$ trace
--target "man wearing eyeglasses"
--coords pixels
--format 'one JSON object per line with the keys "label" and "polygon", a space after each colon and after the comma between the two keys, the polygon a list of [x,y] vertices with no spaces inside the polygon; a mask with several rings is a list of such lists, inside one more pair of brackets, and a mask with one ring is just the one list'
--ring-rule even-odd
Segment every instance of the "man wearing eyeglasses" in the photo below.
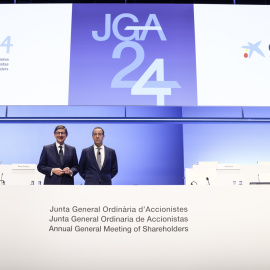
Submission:
{"label": "man wearing eyeglasses", "polygon": [[65,126],[59,124],[54,131],[54,136],[56,139],[56,143],[44,146],[40,158],[39,163],[37,167],[38,171],[45,174],[44,185],[74,185],[74,177],[76,173],[78,173],[79,168],[77,156],[75,147],[68,145],[64,143],[68,135],[68,132]]}
{"label": "man wearing eyeglasses", "polygon": [[110,148],[103,145],[103,139],[105,138],[104,131],[101,127],[95,127],[92,133],[92,137],[94,141],[94,145],[87,148],[83,149],[79,163],[79,168],[80,168],[79,172],[81,176],[85,181],[85,185],[111,185],[112,183],[111,179],[117,174],[118,170],[117,159],[116,155],[115,150]]}

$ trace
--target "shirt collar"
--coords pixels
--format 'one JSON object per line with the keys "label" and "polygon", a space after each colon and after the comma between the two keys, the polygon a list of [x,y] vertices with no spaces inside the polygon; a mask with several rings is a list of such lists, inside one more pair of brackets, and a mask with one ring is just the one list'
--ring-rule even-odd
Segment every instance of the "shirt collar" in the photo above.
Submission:
{"label": "shirt collar", "polygon": [[100,149],[104,150],[104,145],[103,145],[99,147],[94,144],[94,148],[96,149],[100,148]]}
{"label": "shirt collar", "polygon": [[[57,141],[56,144],[57,149],[58,149],[60,145]],[[65,145],[64,142],[62,146],[64,149]]]}

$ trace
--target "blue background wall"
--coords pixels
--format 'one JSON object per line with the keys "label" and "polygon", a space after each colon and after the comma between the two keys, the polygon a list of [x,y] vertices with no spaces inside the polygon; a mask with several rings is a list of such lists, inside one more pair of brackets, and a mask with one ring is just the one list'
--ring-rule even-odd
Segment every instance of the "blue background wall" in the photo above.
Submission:
{"label": "blue background wall", "polygon": [[[74,107],[52,106],[38,107],[40,106],[9,106],[7,118],[2,113],[1,126],[1,137],[0,144],[2,164],[22,163],[23,164],[37,164],[42,150],[42,146],[55,142],[53,134],[54,128],[59,124],[64,124],[67,128],[69,134],[65,142],[76,147],[78,158],[80,157],[82,149],[87,147],[93,144],[91,134],[94,127],[99,126],[103,127],[105,131],[105,135],[104,144],[115,149],[117,154],[119,167],[119,173],[113,180],[113,184],[127,185],[162,184],[183,184],[184,169],[183,168],[183,150],[182,125],[178,123],[164,122],[143,122],[143,119],[131,122],[136,116],[140,115],[136,113],[136,108],[106,107]],[[147,108],[142,107],[145,111],[145,115],[151,116],[155,112],[155,116],[164,115],[170,116],[169,110],[175,110],[180,116],[181,112],[178,108],[164,111],[164,108],[153,107],[153,112]],[[78,174],[75,178],[76,184],[84,184],[83,180]],[[102,115],[104,119],[99,122],[94,117]],[[131,115],[130,119],[126,118],[125,114]],[[116,121],[110,118],[115,117]],[[92,118],[85,119],[87,116]],[[57,121],[56,117],[61,119]]]}
{"label": "blue background wall", "polygon": [[[183,184],[184,168],[190,168],[199,161],[217,161],[225,163],[256,164],[257,161],[269,161],[270,145],[269,141],[270,127],[270,107],[172,107],[92,106],[0,106],[0,118],[1,134],[0,147],[1,151],[0,156],[1,164],[24,163],[37,164],[43,146],[54,142],[53,130],[57,124],[65,124],[70,134],[65,142],[76,147],[79,159],[82,149],[93,144],[91,134],[93,127],[102,126],[105,130],[105,137],[104,144],[116,150],[119,164],[119,173],[114,179],[113,184],[127,185],[160,184]],[[75,178],[76,185],[85,183],[78,174]]]}
{"label": "blue background wall", "polygon": [[221,163],[255,164],[259,161],[270,161],[270,124],[258,124],[252,123],[246,124],[240,123],[234,124],[224,123],[222,124],[187,124],[183,126],[184,134],[184,152],[185,168],[191,168],[193,164],[197,164],[198,161],[217,161]]}

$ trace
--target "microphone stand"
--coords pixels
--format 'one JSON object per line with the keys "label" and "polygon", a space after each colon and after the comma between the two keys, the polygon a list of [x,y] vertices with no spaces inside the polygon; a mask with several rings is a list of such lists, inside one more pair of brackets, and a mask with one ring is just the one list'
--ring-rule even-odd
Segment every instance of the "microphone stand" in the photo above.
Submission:
{"label": "microphone stand", "polygon": [[3,172],[1,175],[1,181],[0,179],[1,185],[5,185],[5,181],[2,179],[3,175]]}

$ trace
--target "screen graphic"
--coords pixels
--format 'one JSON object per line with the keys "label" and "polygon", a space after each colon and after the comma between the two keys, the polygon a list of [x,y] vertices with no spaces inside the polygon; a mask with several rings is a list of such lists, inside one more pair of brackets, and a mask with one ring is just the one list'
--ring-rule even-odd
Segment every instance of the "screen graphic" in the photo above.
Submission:
{"label": "screen graphic", "polygon": [[268,72],[270,68],[270,52],[269,48],[270,42],[269,34],[270,14],[270,6],[249,6],[245,5],[241,6],[227,5],[194,5],[196,48],[197,84],[198,96],[198,106],[270,106],[270,81]]}
{"label": "screen graphic", "polygon": [[158,106],[269,106],[270,94],[270,80],[268,74],[270,66],[270,40],[268,36],[268,27],[270,23],[270,6],[203,5],[113,4],[64,4],[62,5],[0,5],[0,15],[5,24],[1,27],[0,38],[0,105],[115,105],[124,106],[135,105]]}
{"label": "screen graphic", "polygon": [[44,5],[0,5],[0,16],[4,23],[1,27],[0,38],[0,105],[68,105],[70,45],[72,5]]}
{"label": "screen graphic", "polygon": [[193,5],[78,5],[73,5],[72,22],[70,76],[69,105],[184,105],[197,105],[195,47]]}

